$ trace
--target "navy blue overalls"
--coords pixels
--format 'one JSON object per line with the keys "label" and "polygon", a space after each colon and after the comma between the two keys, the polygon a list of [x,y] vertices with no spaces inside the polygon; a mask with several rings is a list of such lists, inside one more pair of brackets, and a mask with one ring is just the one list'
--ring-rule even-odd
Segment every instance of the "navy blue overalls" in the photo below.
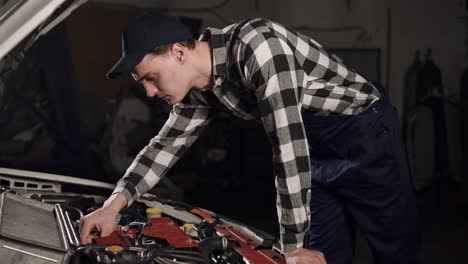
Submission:
{"label": "navy blue overalls", "polygon": [[302,115],[309,145],[312,181],[311,194],[311,224],[304,240],[304,247],[323,251],[328,264],[353,263],[354,256],[356,227],[367,238],[374,257],[374,263],[419,263],[419,230],[413,189],[404,152],[401,144],[399,124],[397,111],[390,103],[387,98],[383,97],[359,114],[350,116],[344,115],[316,116],[303,111]]}
{"label": "navy blue overalls", "polygon": [[[419,263],[419,228],[417,223],[416,208],[413,189],[404,152],[401,144],[399,124],[397,111],[384,95],[382,98],[357,115],[340,115],[318,116],[305,112],[301,112],[309,145],[312,181],[311,194],[311,224],[304,240],[304,247],[322,251],[328,264],[353,263],[354,257],[356,227],[365,235],[373,252],[375,263],[387,264]],[[239,31],[250,19],[238,24],[230,38],[231,44],[227,53],[227,65],[230,65],[232,53],[233,41],[238,35]],[[237,71],[227,71],[227,76],[236,75]]]}

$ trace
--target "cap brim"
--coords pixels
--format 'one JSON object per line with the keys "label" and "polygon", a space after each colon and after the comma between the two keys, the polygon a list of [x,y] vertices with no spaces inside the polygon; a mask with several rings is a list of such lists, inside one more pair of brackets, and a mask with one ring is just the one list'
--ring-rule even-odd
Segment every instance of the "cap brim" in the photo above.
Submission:
{"label": "cap brim", "polygon": [[114,79],[120,76],[122,73],[131,71],[135,66],[136,65],[141,61],[145,54],[129,54],[121,57],[108,72],[105,76],[109,79]]}

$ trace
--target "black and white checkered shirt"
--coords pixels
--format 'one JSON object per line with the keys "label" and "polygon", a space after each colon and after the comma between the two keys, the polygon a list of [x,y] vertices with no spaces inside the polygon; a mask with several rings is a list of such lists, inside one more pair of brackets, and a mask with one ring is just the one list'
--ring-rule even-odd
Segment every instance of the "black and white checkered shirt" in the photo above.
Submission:
{"label": "black and white checkered shirt", "polygon": [[197,138],[203,129],[213,118],[221,105],[240,118],[261,120],[272,145],[275,180],[277,191],[277,209],[280,226],[280,241],[285,252],[290,251],[302,246],[303,238],[309,224],[309,213],[311,174],[308,144],[302,121],[301,112],[306,111],[319,115],[341,114],[346,115],[355,115],[380,98],[380,94],[375,87],[354,70],[345,66],[339,58],[329,54],[314,40],[275,22],[258,18],[250,21],[242,27],[232,46],[232,62],[227,65],[226,60],[230,45],[230,36],[237,23],[223,29],[207,28],[199,38],[203,41],[210,41],[213,54],[213,68],[214,86],[211,90],[203,91],[192,90],[183,101],[175,105],[165,125],[158,134],[138,155],[116,187],[115,192],[122,192],[130,204],[139,196],[154,186]]}

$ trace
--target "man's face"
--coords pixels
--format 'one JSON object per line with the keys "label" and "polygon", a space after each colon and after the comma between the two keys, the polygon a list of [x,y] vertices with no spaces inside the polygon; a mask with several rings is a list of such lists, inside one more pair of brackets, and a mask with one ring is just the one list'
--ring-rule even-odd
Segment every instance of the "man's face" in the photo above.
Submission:
{"label": "man's face", "polygon": [[173,105],[181,101],[187,94],[190,89],[191,85],[183,59],[184,54],[170,52],[162,55],[156,55],[149,53],[144,56],[140,63],[135,66],[132,72],[133,78],[144,86],[148,97],[157,96],[172,105]]}

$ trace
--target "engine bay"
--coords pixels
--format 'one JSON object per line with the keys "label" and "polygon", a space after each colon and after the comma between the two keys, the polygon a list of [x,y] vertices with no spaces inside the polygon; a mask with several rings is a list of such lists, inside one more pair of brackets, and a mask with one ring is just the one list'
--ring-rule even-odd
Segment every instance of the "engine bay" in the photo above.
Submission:
{"label": "engine bay", "polygon": [[284,258],[276,243],[276,238],[270,235],[209,211],[180,202],[160,199],[148,193],[127,208],[123,209],[116,220],[117,228],[110,236],[102,237],[97,233],[92,243],[84,245],[79,243],[80,217],[96,210],[101,206],[93,198],[74,194],[59,194],[28,191],[21,192],[3,188],[1,192],[0,238],[2,245],[0,252],[5,263],[83,263],[87,264],[116,263],[158,263],[231,263],[236,264],[259,263],[285,263]]}

